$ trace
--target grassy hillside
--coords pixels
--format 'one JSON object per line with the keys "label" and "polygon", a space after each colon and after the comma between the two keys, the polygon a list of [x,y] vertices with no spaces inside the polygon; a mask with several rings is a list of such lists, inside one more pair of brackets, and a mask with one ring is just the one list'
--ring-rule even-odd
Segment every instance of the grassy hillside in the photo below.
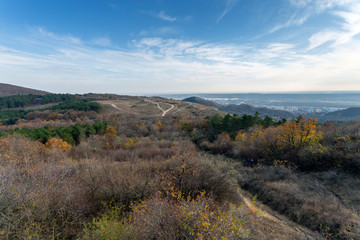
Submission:
{"label": "grassy hillside", "polygon": [[29,94],[40,95],[48,94],[48,92],[43,91],[34,89],[17,86],[9,84],[1,83],[0,84],[0,97],[4,96],[19,95],[25,95]]}

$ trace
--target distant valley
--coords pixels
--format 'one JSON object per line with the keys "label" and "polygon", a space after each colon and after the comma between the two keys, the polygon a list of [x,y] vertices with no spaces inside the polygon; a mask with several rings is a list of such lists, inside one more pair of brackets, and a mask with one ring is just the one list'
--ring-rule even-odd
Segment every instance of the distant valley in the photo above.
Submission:
{"label": "distant valley", "polygon": [[260,114],[258,115],[262,117],[269,116],[278,119],[286,118],[286,119],[290,118],[294,118],[297,116],[287,111],[280,110],[276,110],[263,107],[256,107],[246,104],[238,104],[240,105],[232,104],[224,105],[211,101],[197,97],[189,97],[191,98],[187,98],[183,99],[184,101],[201,104],[214,107],[224,112],[240,115],[248,114],[249,115],[253,115],[257,112]]}
{"label": "distant valley", "polygon": [[196,103],[216,108],[224,112],[240,115],[246,114],[253,115],[258,112],[261,117],[269,116],[275,119],[293,119],[301,115],[305,117],[315,117],[322,121],[351,121],[360,120],[360,107],[352,107],[335,111],[329,112],[292,112],[282,110],[278,110],[264,107],[255,107],[244,103],[240,104],[229,104],[225,105],[217,103],[213,101],[208,100],[198,97],[190,97],[182,100],[189,102]]}

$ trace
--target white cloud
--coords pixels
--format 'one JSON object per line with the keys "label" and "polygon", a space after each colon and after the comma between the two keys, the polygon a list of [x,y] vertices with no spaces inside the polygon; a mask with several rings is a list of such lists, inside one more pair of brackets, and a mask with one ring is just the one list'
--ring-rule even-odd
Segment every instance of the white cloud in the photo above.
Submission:
{"label": "white cloud", "polygon": [[295,7],[293,13],[287,21],[283,23],[278,24],[271,29],[268,33],[273,33],[281,29],[286,28],[293,26],[300,26],[304,24],[307,20],[313,16],[320,14],[330,9],[337,7],[341,7],[348,8],[353,6],[358,3],[358,0],[288,0],[291,5]]}
{"label": "white cloud", "polygon": [[[353,38],[325,53],[316,55],[307,53],[298,49],[296,45],[275,42],[261,48],[249,45],[223,44],[209,43],[201,41],[186,41],[177,39],[147,38],[131,41],[129,50],[120,50],[116,48],[96,48],[82,40],[78,42],[63,42],[64,37],[56,34],[45,34],[38,32],[36,36],[30,36],[22,41],[31,41],[38,46],[42,46],[45,50],[40,52],[21,51],[5,45],[0,46],[0,75],[3,81],[15,84],[29,86],[31,81],[32,87],[55,92],[107,92],[120,93],[153,92],[241,92],[308,90],[360,90],[360,61],[356,61],[360,55],[360,41]],[[323,41],[319,34],[317,44]],[[322,37],[326,40],[332,37]]]}
{"label": "white cloud", "polygon": [[69,34],[65,35],[58,35],[48,31],[41,27],[37,27],[39,28],[30,28],[31,32],[32,30],[34,34],[39,34],[44,37],[47,37],[53,40],[59,41],[63,41],[67,43],[74,44],[78,44],[76,45],[82,44],[82,41],[80,39]]}
{"label": "white cloud", "polygon": [[342,4],[348,3],[347,4],[345,9],[341,11],[336,11],[330,12],[334,15],[342,19],[341,29],[335,30],[326,30],[313,34],[309,39],[310,44],[309,45],[308,50],[310,50],[320,46],[328,42],[333,42],[332,47],[337,47],[338,45],[345,44],[351,41],[354,37],[360,33],[360,3],[358,2],[346,1],[337,1]]}
{"label": "white cloud", "polygon": [[220,15],[217,20],[217,23],[219,23],[225,16],[226,15],[236,6],[239,1],[240,0],[226,0],[225,4],[225,8],[223,12]]}
{"label": "white cloud", "polygon": [[155,17],[164,21],[173,22],[192,22],[190,21],[194,18],[193,17],[188,15],[186,16],[173,16],[169,15],[163,11],[158,12],[150,11],[139,11],[142,13]]}
{"label": "white cloud", "polygon": [[171,17],[173,16],[166,15],[164,11],[162,11],[158,13],[153,15],[155,16],[162,20],[172,22],[177,20],[177,18],[175,17]]}

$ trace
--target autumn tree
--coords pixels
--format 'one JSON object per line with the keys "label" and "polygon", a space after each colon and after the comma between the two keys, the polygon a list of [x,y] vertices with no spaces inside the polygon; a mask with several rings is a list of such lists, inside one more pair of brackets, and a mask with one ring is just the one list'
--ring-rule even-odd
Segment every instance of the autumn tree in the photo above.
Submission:
{"label": "autumn tree", "polygon": [[116,138],[117,132],[113,127],[109,126],[105,129],[105,148],[110,149],[114,149],[115,147]]}
{"label": "autumn tree", "polygon": [[52,138],[47,141],[49,142],[46,142],[45,146],[51,149],[58,149],[62,151],[67,152],[71,149],[71,145],[70,145],[65,141],[61,140],[63,139],[56,138]]}
{"label": "autumn tree", "polygon": [[278,139],[278,143],[281,148],[300,148],[307,145],[313,145],[319,142],[322,137],[322,133],[318,130],[317,123],[317,119],[306,119],[300,116],[297,120],[289,121],[284,123],[278,127],[278,133],[277,137]]}

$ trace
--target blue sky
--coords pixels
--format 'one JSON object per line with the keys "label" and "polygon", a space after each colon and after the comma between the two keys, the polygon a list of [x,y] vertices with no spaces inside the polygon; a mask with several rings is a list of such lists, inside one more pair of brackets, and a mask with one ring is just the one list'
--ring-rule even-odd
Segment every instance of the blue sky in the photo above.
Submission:
{"label": "blue sky", "polygon": [[360,90],[360,0],[151,0],[0,0],[0,82],[35,88],[55,92],[83,93],[90,92],[130,94],[143,93],[262,92],[317,91],[335,91]]}

